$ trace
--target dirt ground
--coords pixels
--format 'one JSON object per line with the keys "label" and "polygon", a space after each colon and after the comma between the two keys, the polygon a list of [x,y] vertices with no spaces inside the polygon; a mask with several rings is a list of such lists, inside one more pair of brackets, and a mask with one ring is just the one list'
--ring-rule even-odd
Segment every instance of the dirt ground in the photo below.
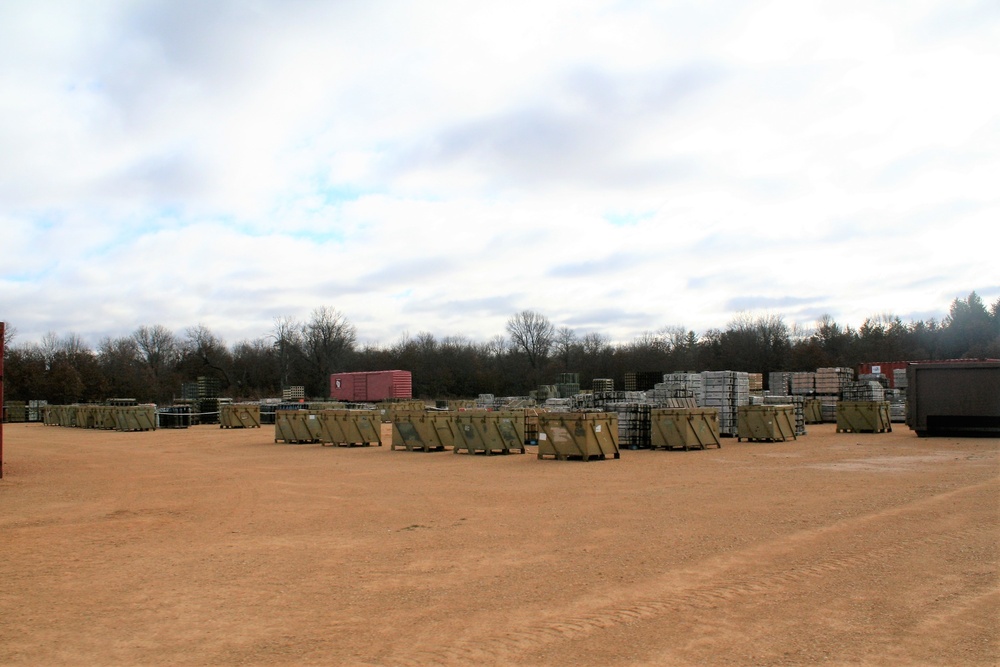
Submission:
{"label": "dirt ground", "polygon": [[724,438],[722,448],[702,451],[623,451],[619,461],[539,461],[535,455],[479,456],[273,443],[273,428],[232,430],[209,426],[134,434],[11,423],[4,426],[5,475],[0,482],[0,665],[740,665],[998,665],[1000,656],[1000,439],[921,438],[899,423],[890,434],[837,434],[832,424],[810,426],[808,435],[786,443],[748,443]]}

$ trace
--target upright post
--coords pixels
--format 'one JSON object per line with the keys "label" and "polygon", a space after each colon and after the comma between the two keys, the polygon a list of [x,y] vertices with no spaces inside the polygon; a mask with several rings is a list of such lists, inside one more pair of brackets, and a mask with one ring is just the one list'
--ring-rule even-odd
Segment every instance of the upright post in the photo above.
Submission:
{"label": "upright post", "polygon": [[3,394],[3,367],[4,351],[5,323],[0,321],[0,480],[3,476],[3,407],[4,403]]}

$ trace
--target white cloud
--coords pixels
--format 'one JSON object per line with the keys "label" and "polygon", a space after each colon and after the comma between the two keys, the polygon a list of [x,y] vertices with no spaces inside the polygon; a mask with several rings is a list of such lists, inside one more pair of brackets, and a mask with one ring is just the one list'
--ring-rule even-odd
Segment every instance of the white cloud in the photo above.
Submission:
{"label": "white cloud", "polygon": [[279,314],[304,318],[318,305],[333,305],[356,323],[363,340],[393,341],[403,330],[490,338],[517,309],[533,308],[582,330],[599,330],[621,339],[671,323],[699,330],[726,325],[737,307],[759,305],[803,324],[822,311],[855,326],[873,312],[945,312],[953,297],[996,284],[1000,92],[991,84],[1000,69],[1000,15],[984,4],[890,3],[593,2],[415,5],[411,3],[31,3],[0,8],[0,164],[0,313],[29,341],[51,330],[99,337],[158,322],[177,330],[203,322],[231,341],[265,334]]}

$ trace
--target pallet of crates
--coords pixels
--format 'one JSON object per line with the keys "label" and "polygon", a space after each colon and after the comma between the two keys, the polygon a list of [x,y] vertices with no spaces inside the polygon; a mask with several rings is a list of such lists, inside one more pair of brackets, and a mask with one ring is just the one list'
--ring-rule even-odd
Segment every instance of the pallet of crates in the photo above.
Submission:
{"label": "pallet of crates", "polygon": [[771,371],[768,376],[768,390],[772,395],[785,396],[791,394],[791,379],[792,373],[781,371]]}
{"label": "pallet of crates", "polygon": [[869,380],[861,381],[851,382],[844,386],[841,398],[845,401],[876,401],[880,402],[885,400],[885,389],[880,381]]}
{"label": "pallet of crates", "polygon": [[790,380],[790,393],[794,395],[801,395],[808,396],[816,393],[816,386],[815,384],[816,376],[815,372],[792,372]]}
{"label": "pallet of crates", "polygon": [[839,396],[845,386],[854,380],[854,373],[853,369],[844,367],[826,367],[817,369],[815,379],[815,390],[817,394],[824,395],[835,395]]}
{"label": "pallet of crates", "polygon": [[716,408],[719,412],[719,430],[721,435],[730,436],[736,436],[738,432],[738,407],[749,404],[749,378],[747,373],[734,371],[707,371],[702,373],[704,385],[703,407]]}
{"label": "pallet of crates", "polygon": [[619,448],[633,450],[650,448],[650,405],[643,403],[614,403],[605,406],[604,410],[616,412],[618,420],[618,440]]}

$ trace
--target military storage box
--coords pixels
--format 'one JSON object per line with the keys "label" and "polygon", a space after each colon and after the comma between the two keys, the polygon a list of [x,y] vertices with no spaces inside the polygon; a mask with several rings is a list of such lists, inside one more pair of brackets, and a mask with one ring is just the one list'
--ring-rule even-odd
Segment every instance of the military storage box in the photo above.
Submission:
{"label": "military storage box", "polygon": [[836,432],[872,433],[891,432],[891,422],[890,405],[888,401],[841,401],[837,403],[836,422]]}
{"label": "military storage box", "polygon": [[791,439],[797,439],[795,421],[795,410],[793,405],[748,405],[739,407],[738,416],[738,441],[745,439],[752,441],[768,441],[773,442]]}
{"label": "military storage box", "polygon": [[464,451],[471,454],[480,453],[488,455],[497,453],[506,455],[512,451],[525,454],[524,412],[465,411],[457,413],[452,416],[455,426],[454,433],[455,437],[454,452],[459,453]]}
{"label": "military storage box", "polygon": [[455,423],[453,415],[443,412],[392,412],[392,440],[390,449],[394,451],[399,447],[408,451],[442,451],[455,446]]}
{"label": "military storage box", "polygon": [[259,404],[224,404],[220,406],[220,428],[259,428],[261,425],[261,413]]}
{"label": "military storage box", "polygon": [[341,446],[369,446],[373,444],[382,445],[380,436],[381,416],[376,410],[360,410],[334,409],[318,411],[318,417],[320,432],[319,440],[321,444],[329,444]]}
{"label": "military storage box", "polygon": [[541,413],[537,415],[538,429],[538,458],[551,457],[558,460],[577,459],[586,461],[593,460],[604,460],[609,457],[619,459],[617,414],[611,413],[567,413]]}
{"label": "military storage box", "polygon": [[652,449],[681,449],[688,450],[694,448],[704,449],[708,446],[721,447],[718,417],[718,410],[713,408],[655,408],[650,411],[650,440]]}
{"label": "military storage box", "polygon": [[275,412],[275,442],[283,442],[293,444],[316,443],[320,442],[321,428],[316,411],[307,410],[280,410]]}

